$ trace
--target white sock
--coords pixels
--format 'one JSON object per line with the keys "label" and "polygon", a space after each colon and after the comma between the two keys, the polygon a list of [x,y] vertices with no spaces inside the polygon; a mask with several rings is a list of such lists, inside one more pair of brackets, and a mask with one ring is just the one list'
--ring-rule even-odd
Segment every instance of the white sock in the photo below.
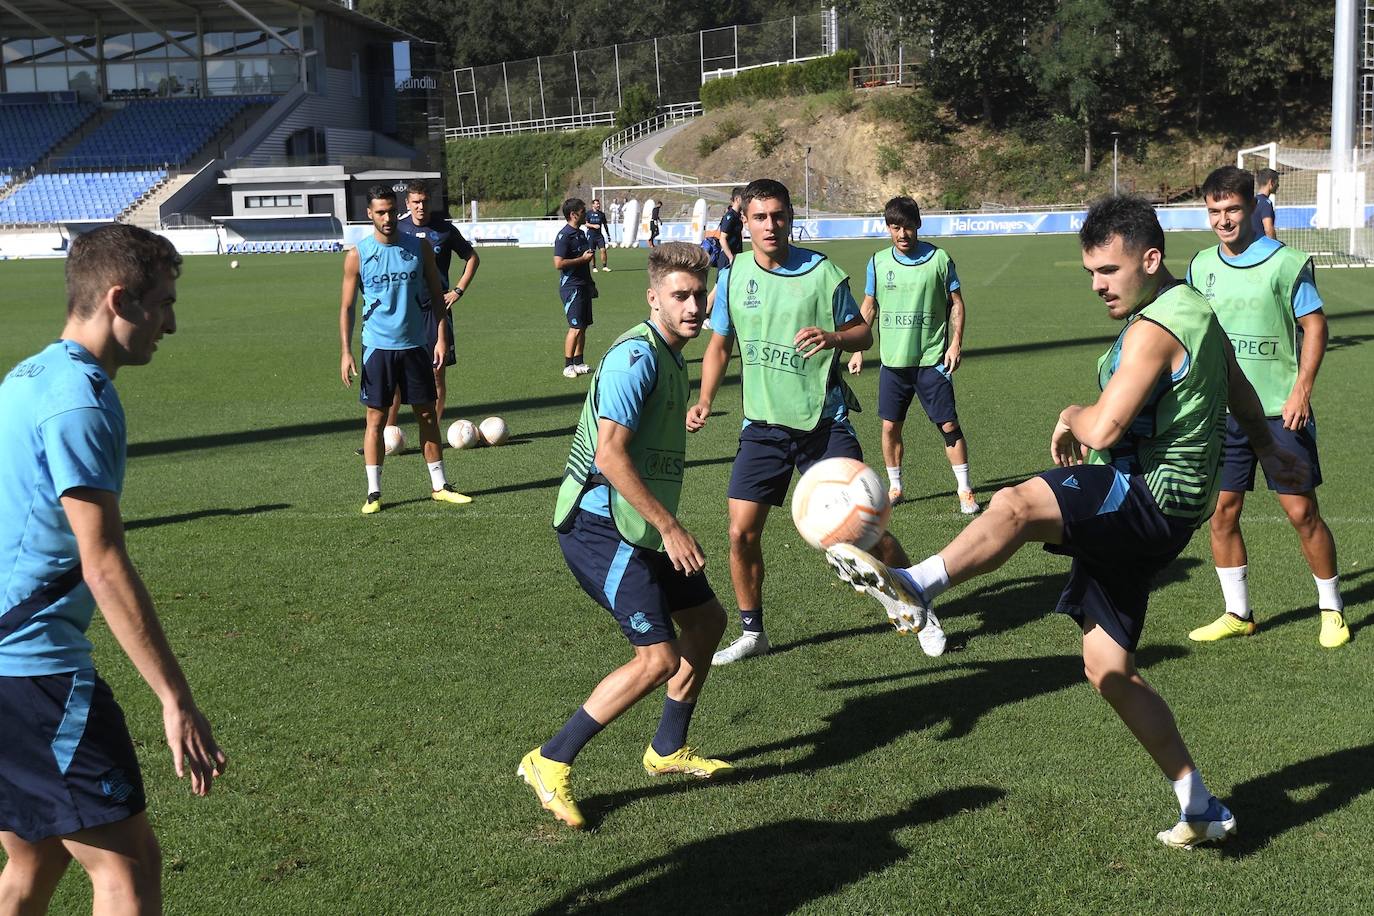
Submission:
{"label": "white sock", "polygon": [[887,467],[886,470],[889,480],[889,488],[898,490],[902,489],[901,471],[900,467]]}
{"label": "white sock", "polygon": [[439,490],[443,488],[447,482],[444,468],[444,464],[442,460],[427,463],[432,490]]}
{"label": "white sock", "polygon": [[381,482],[382,465],[366,465],[365,468],[368,485],[368,494],[381,492]]}
{"label": "white sock", "polygon": [[1314,578],[1318,592],[1318,601],[1319,609],[1339,612],[1343,611],[1343,602],[1339,588],[1339,574],[1329,579]]}
{"label": "white sock", "polygon": [[1227,568],[1215,567],[1223,594],[1226,612],[1244,620],[1250,619],[1251,611],[1248,600],[1248,584],[1247,575],[1248,565]]}
{"label": "white sock", "polygon": [[950,582],[943,559],[938,554],[930,557],[916,566],[911,567],[907,570],[930,601],[948,589]]}
{"label": "white sock", "polygon": [[1174,791],[1178,800],[1182,813],[1186,815],[1195,815],[1202,814],[1207,808],[1212,797],[1202,779],[1198,770],[1195,769],[1181,778],[1171,782]]}
{"label": "white sock", "polygon": [[969,466],[967,462],[963,464],[953,465],[952,469],[957,482],[957,486],[960,491],[970,491],[971,487],[969,479]]}

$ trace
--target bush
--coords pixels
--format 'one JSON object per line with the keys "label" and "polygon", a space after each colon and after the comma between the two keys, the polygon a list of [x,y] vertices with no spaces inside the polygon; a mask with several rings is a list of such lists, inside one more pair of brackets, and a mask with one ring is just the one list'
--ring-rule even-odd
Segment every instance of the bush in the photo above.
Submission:
{"label": "bush", "polygon": [[917,90],[910,92],[884,93],[874,99],[870,108],[870,114],[874,121],[889,123],[899,127],[906,139],[915,142],[939,143],[944,140],[948,129],[936,103],[923,91]]}
{"label": "bush", "polygon": [[770,115],[764,121],[760,129],[750,134],[755,151],[760,158],[768,158],[772,153],[786,138],[786,133],[775,118]]}
{"label": "bush", "polygon": [[743,128],[739,121],[731,116],[722,119],[700,137],[697,142],[697,152],[700,157],[706,158],[730,140],[741,135]]}
{"label": "bush", "polygon": [[859,107],[859,101],[856,93],[852,89],[847,88],[833,91],[825,94],[825,99],[836,114],[843,115],[851,113]]}
{"label": "bush", "polygon": [[701,101],[705,109],[714,109],[736,101],[752,101],[804,94],[810,94],[847,89],[849,85],[849,68],[858,65],[858,53],[847,49],[825,57],[799,63],[756,68],[706,83],[701,89]]}
{"label": "bush", "polygon": [[881,144],[876,147],[877,166],[880,177],[886,178],[889,174],[904,172],[906,165],[905,155],[901,149],[887,144]]}
{"label": "bush", "polygon": [[524,134],[451,141],[446,146],[450,198],[458,200],[461,176],[467,175],[466,186],[469,196],[484,200],[542,199],[544,192],[544,163],[548,163],[550,195],[561,194],[564,178],[588,160],[599,156],[602,141],[611,133],[611,128],[594,128],[585,130],[552,133]]}
{"label": "bush", "polygon": [[625,87],[622,94],[620,107],[616,110],[616,127],[622,129],[652,118],[655,114],[658,107],[657,100],[647,85],[639,83]]}

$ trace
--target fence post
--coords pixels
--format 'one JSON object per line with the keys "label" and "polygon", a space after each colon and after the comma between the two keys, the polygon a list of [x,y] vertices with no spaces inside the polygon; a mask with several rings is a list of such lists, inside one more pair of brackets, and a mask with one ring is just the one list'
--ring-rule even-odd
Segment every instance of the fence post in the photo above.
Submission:
{"label": "fence post", "polygon": [[661,79],[659,64],[659,57],[658,38],[654,37],[654,51],[657,95],[660,102],[662,98]]}
{"label": "fence post", "polygon": [[514,121],[509,91],[509,84],[506,66],[506,62],[502,61],[503,77],[503,82],[507,104],[508,112],[508,121]]}
{"label": "fence post", "polygon": [[544,89],[542,79],[542,57],[536,57],[537,64],[538,82],[541,99],[541,117],[547,120],[547,111],[544,96]]}
{"label": "fence post", "polygon": [[615,70],[616,75],[617,105],[617,110],[621,105],[621,82],[618,52],[618,43],[613,46],[614,50]]}
{"label": "fence post", "polygon": [[797,18],[794,14],[792,18],[792,59],[795,61],[797,57]]}
{"label": "fence post", "polygon": [[[574,50],[572,54],[575,82],[575,89],[577,97],[577,109],[576,113],[580,115],[582,111],[580,84],[580,75],[578,70],[577,57],[577,52]],[[570,116],[573,112],[570,107]]]}
{"label": "fence post", "polygon": [[455,69],[452,73],[458,110],[460,123],[460,127],[464,127],[461,98],[458,87],[457,69]]}

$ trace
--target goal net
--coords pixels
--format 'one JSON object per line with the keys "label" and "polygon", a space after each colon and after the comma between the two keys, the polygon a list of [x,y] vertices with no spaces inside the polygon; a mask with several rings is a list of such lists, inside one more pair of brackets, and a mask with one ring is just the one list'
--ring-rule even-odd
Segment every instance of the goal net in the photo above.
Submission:
{"label": "goal net", "polygon": [[1374,202],[1374,151],[1356,149],[1345,169],[1333,174],[1330,150],[1293,148],[1271,143],[1239,151],[1236,165],[1255,174],[1267,167],[1279,173],[1278,188],[1272,200],[1276,208],[1276,228],[1280,240],[1310,254],[1319,266],[1374,266],[1374,227],[1371,223],[1371,206]]}

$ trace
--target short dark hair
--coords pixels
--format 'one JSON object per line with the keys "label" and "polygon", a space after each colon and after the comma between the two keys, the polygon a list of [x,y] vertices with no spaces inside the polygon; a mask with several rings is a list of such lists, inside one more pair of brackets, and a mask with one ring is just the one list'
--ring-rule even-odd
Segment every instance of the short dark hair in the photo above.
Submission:
{"label": "short dark hair", "polygon": [[895,225],[914,230],[920,228],[922,222],[919,206],[915,200],[908,196],[898,196],[889,200],[885,206],[884,213],[885,222],[889,225]]}
{"label": "short dark hair", "polygon": [[747,208],[748,204],[754,200],[779,199],[790,213],[792,206],[789,190],[779,181],[764,178],[754,180],[744,187],[741,193],[742,203],[742,210]]}
{"label": "short dark hair", "polygon": [[177,279],[183,259],[169,240],[143,228],[125,224],[111,224],[82,234],[72,241],[65,266],[68,316],[80,320],[91,318],[110,287],[123,286],[136,300],[140,300],[163,278]]}
{"label": "short dark hair", "polygon": [[1209,198],[1218,200],[1230,194],[1235,194],[1248,206],[1253,206],[1255,187],[1254,177],[1247,171],[1234,166],[1226,166],[1215,170],[1208,175],[1202,186],[1202,193],[1204,201]]}
{"label": "short dark hair", "polygon": [[580,198],[573,197],[565,200],[560,208],[564,219],[568,219],[574,212],[583,211],[587,209],[586,203]]}
{"label": "short dark hair", "polygon": [[1256,173],[1255,180],[1256,187],[1260,187],[1270,185],[1277,187],[1281,175],[1275,170],[1267,167],[1261,169]]}
{"label": "short dark hair", "polygon": [[1107,245],[1112,237],[1120,237],[1127,250],[1133,253],[1155,248],[1163,255],[1165,251],[1165,237],[1157,216],[1152,206],[1142,198],[1128,195],[1108,195],[1091,204],[1079,233],[1080,246],[1084,252]]}
{"label": "short dark hair", "polygon": [[731,201],[742,197],[744,189],[742,186],[735,186],[731,191]]}
{"label": "short dark hair", "polygon": [[412,195],[422,195],[426,197],[430,196],[430,191],[428,183],[421,179],[414,179],[407,183],[405,190],[406,197],[408,198]]}
{"label": "short dark hair", "polygon": [[394,203],[397,198],[396,192],[392,187],[380,184],[372,185],[368,190],[368,199],[369,209],[372,202],[378,200],[388,200]]}
{"label": "short dark hair", "polygon": [[595,204],[599,204],[601,202],[599,198],[593,198],[591,202],[591,203]]}

